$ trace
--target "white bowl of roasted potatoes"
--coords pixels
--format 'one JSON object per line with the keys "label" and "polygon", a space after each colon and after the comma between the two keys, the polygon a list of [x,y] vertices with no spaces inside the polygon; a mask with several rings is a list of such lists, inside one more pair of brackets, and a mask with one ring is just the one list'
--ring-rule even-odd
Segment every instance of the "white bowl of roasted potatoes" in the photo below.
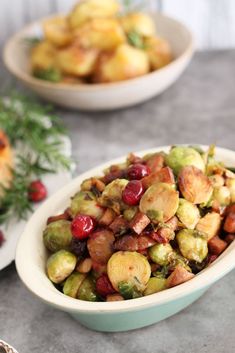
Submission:
{"label": "white bowl of roasted potatoes", "polygon": [[160,13],[152,13],[125,11],[117,0],[80,0],[67,15],[57,15],[34,22],[12,37],[6,44],[3,55],[5,63],[9,71],[40,96],[51,102],[70,108],[94,111],[115,109],[131,106],[144,101],[162,92],[172,84],[181,74],[189,62],[193,54],[193,38],[189,30],[181,23]]}

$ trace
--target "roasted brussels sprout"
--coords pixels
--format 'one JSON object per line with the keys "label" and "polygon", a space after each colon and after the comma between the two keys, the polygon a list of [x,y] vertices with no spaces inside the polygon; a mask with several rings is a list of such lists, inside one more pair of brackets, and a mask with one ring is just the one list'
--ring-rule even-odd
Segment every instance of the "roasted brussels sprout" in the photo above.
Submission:
{"label": "roasted brussels sprout", "polygon": [[176,238],[181,254],[187,259],[196,261],[200,263],[205,259],[208,253],[207,240],[204,236],[197,231],[188,229],[184,229],[180,231],[177,233]]}
{"label": "roasted brussels sprout", "polygon": [[81,27],[77,30],[75,34],[76,38],[83,48],[96,48],[102,50],[113,50],[117,47],[122,44],[126,41],[125,35],[121,26],[118,20],[109,18],[105,19],[101,18],[97,18],[90,21],[86,23]]}
{"label": "roasted brussels sprout", "polygon": [[176,214],[179,219],[183,224],[186,228],[190,229],[194,229],[200,218],[200,214],[199,210],[196,205],[182,198],[180,198],[179,201],[179,206],[177,210]]}
{"label": "roasted brussels sprout", "polygon": [[178,208],[179,202],[179,195],[178,191],[174,190],[170,184],[164,183],[158,183],[149,187],[142,197],[140,201],[139,207],[141,212],[147,215],[152,221],[156,223],[161,222],[165,222],[174,216]]}
{"label": "roasted brussels sprout", "polygon": [[69,249],[72,239],[71,226],[71,222],[70,222],[66,220],[58,220],[47,225],[43,233],[43,238],[44,244],[49,251],[55,252],[62,249]]}
{"label": "roasted brussels sprout", "polygon": [[45,37],[48,41],[52,43],[56,46],[60,47],[68,45],[72,40],[72,33],[70,30],[66,17],[58,16],[57,16],[44,21],[43,26]]}
{"label": "roasted brussels sprout", "polygon": [[165,66],[171,62],[172,60],[172,55],[169,43],[165,40],[163,38],[155,37],[147,37],[144,42],[144,46],[149,58],[151,67],[152,70],[156,70],[161,68]]}
{"label": "roasted brussels sprout", "polygon": [[77,4],[69,15],[68,18],[68,22],[72,29],[78,28],[79,27],[84,23],[89,20],[95,18],[106,18],[114,16],[118,13],[120,7],[117,1],[115,0],[82,0]]}
{"label": "roasted brussels sprout", "polygon": [[98,52],[96,48],[83,48],[79,45],[73,45],[57,51],[56,62],[59,68],[64,74],[73,75],[80,77],[84,77],[92,74],[95,68],[95,64],[98,57]]}
{"label": "roasted brussels sprout", "polygon": [[103,214],[103,209],[99,206],[93,193],[88,191],[80,191],[73,197],[71,203],[70,207],[70,211],[73,217],[75,217],[78,213],[88,215],[98,220]]}
{"label": "roasted brussels sprout", "polygon": [[170,263],[174,256],[174,251],[170,244],[168,243],[164,244],[156,244],[149,249],[148,253],[150,257],[153,262],[158,264],[162,266],[168,265]]}
{"label": "roasted brussels sprout", "polygon": [[77,296],[78,299],[88,301],[97,301],[98,299],[95,289],[95,280],[90,276],[88,276],[82,283],[80,287],[79,288]]}
{"label": "roasted brussels sprout", "polygon": [[64,294],[74,298],[78,297],[77,296],[78,291],[83,281],[85,280],[86,276],[87,275],[83,274],[77,272],[72,274],[66,279],[66,280],[63,287],[63,292]]}
{"label": "roasted brussels sprout", "polygon": [[94,80],[99,83],[112,82],[120,81],[129,79],[137,77],[145,74],[149,72],[149,63],[147,55],[144,51],[133,47],[127,44],[123,44],[119,46],[114,52],[110,53],[105,53],[101,54],[99,59],[97,63],[97,67]]}
{"label": "roasted brussels sprout", "polygon": [[128,180],[124,179],[115,179],[115,180],[108,184],[105,188],[99,200],[99,203],[103,206],[111,208],[117,213],[119,214],[122,207],[122,193],[125,187],[128,183]]}
{"label": "roasted brussels sprout", "polygon": [[176,146],[178,147],[173,147],[168,155],[167,154],[165,159],[167,165],[172,168],[175,174],[178,174],[182,168],[182,167],[189,166],[194,166],[204,172],[205,170],[205,164],[201,156],[194,148],[181,146]]}
{"label": "roasted brussels sprout", "polygon": [[166,289],[166,279],[164,278],[159,278],[153,277],[151,278],[150,278],[147,284],[147,286],[144,292],[144,296],[150,295],[156,293],[165,289]]}
{"label": "roasted brussels sprout", "polygon": [[137,33],[140,36],[147,37],[152,36],[155,34],[156,28],[155,30],[155,25],[153,19],[148,15],[143,13],[139,13],[135,12],[137,13],[130,13],[125,16],[121,17],[120,20],[122,26],[127,35],[133,32]]}
{"label": "roasted brussels sprout", "polygon": [[182,168],[179,174],[178,178],[178,182],[179,188],[181,192],[185,199],[192,203],[196,204],[207,203],[212,195],[213,189],[211,183],[209,179],[201,170],[194,166],[187,166]]}
{"label": "roasted brussels sprout", "polygon": [[70,252],[66,250],[59,250],[59,251],[53,254],[48,258],[47,265],[47,273],[49,278],[52,282],[57,284],[62,282],[72,273],[75,268],[77,260],[76,256]]}
{"label": "roasted brussels sprout", "polygon": [[212,199],[213,200],[218,202],[220,206],[226,206],[230,204],[231,198],[230,189],[226,186],[220,186],[222,187],[218,187],[214,188],[213,192]]}
{"label": "roasted brussels sprout", "polygon": [[123,298],[127,300],[127,299],[131,299],[138,298],[142,296],[142,294],[133,284],[133,283],[123,281],[119,283],[118,286],[119,293],[121,294]]}
{"label": "roasted brussels sprout", "polygon": [[145,256],[141,255],[141,254],[134,251],[133,252],[125,251],[118,251],[112,255],[108,262],[107,270],[109,278],[111,282],[113,287],[118,291],[120,290],[119,285],[124,282],[128,283],[134,287],[141,292],[144,290],[149,279],[151,274],[151,268],[149,263]]}

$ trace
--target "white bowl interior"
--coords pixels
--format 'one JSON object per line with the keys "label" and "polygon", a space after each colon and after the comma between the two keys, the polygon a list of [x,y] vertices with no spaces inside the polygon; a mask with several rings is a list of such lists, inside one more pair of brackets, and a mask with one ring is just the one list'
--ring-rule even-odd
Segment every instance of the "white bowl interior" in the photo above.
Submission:
{"label": "white bowl interior", "polygon": [[[213,263],[194,278],[188,282],[176,287],[145,297],[128,301],[107,303],[98,302],[96,303],[77,300],[64,295],[58,291],[46,276],[45,267],[47,255],[42,239],[42,233],[45,226],[47,218],[52,215],[57,214],[64,210],[69,204],[70,197],[74,195],[79,189],[80,183],[86,178],[96,175],[101,175],[104,168],[116,163],[122,162],[126,157],[123,157],[106,163],[83,174],[75,179],[55,194],[42,205],[34,214],[28,223],[18,243],[16,255],[16,264],[19,275],[29,290],[46,302],[59,308],[71,312],[103,312],[126,311],[153,305],[159,305],[173,300],[210,285],[231,270],[235,265],[234,261],[235,251],[235,242],[231,244],[223,254]],[[217,158],[230,166],[235,164],[235,152],[224,149],[217,148]],[[160,147],[153,149],[144,151],[137,154],[142,155],[160,150],[168,150],[168,147]]]}
{"label": "white bowl interior", "polygon": [[[4,60],[8,68],[15,74],[23,79],[29,78],[38,81],[42,83],[42,81],[31,77],[30,72],[30,64],[29,55],[30,49],[29,44],[24,40],[28,38],[39,37],[43,37],[42,27],[41,25],[42,21],[37,21],[28,26],[14,36],[9,41],[6,46],[4,54]],[[184,25],[177,21],[160,13],[152,14],[152,15],[156,23],[158,34],[169,41],[174,56],[174,60],[177,59],[183,55],[187,49],[192,46],[192,36],[188,29]],[[79,85],[57,84],[58,85],[53,84],[54,87],[64,86],[66,85],[72,87],[85,86],[83,85]],[[88,85],[89,87],[100,86],[99,84],[97,85]],[[43,82],[45,84],[51,84],[47,82]]]}

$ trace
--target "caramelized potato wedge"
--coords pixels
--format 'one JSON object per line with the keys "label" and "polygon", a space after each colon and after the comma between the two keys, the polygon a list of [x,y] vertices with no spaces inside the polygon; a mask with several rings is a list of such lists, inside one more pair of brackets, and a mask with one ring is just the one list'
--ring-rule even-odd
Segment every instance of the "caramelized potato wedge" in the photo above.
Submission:
{"label": "caramelized potato wedge", "polygon": [[194,166],[184,166],[181,170],[179,174],[178,179],[179,188],[181,192],[185,199],[194,204],[199,204],[208,202],[212,194],[213,190],[211,183],[208,177],[199,169]]}
{"label": "caramelized potato wedge", "polygon": [[135,13],[130,13],[125,16],[121,17],[120,20],[122,26],[127,34],[134,32],[141,36],[147,37],[152,36],[156,33],[155,24],[152,18],[148,15],[143,13],[137,12]]}
{"label": "caramelized potato wedge", "polygon": [[82,0],[74,7],[72,11],[69,15],[68,18],[68,22],[71,28],[74,29],[79,27],[84,23],[94,18],[103,18],[114,17],[118,12],[120,8],[118,1],[114,0]]}
{"label": "caramelized potato wedge", "polygon": [[110,53],[105,53],[101,54],[97,63],[95,76],[94,81],[99,83],[108,82],[113,82],[125,80],[140,76],[145,74],[149,72],[149,63],[148,58],[145,52],[139,49],[133,47],[127,44],[123,44],[119,46],[114,52]]}
{"label": "caramelized potato wedge", "polygon": [[176,286],[185,282],[191,279],[195,276],[193,273],[188,272],[185,268],[181,266],[177,266],[175,269],[167,279],[166,282],[167,287],[170,288]]}
{"label": "caramelized potato wedge", "polygon": [[102,50],[113,50],[117,47],[125,42],[126,38],[123,30],[118,21],[118,20],[109,18],[105,19],[98,18],[90,21],[86,23],[75,32],[75,36],[82,47],[87,48],[96,48]]}
{"label": "caramelized potato wedge", "polygon": [[220,229],[221,225],[221,218],[219,214],[215,212],[210,212],[212,213],[207,213],[205,216],[200,219],[196,226],[196,230],[207,235],[208,237],[208,241],[212,238],[217,235]]}
{"label": "caramelized potato wedge", "polygon": [[124,282],[130,283],[138,289],[142,291],[144,290],[150,277],[151,273],[151,268],[149,263],[146,257],[136,252],[120,251],[113,254],[109,260],[107,269],[108,275],[113,287],[119,292],[119,283]]}
{"label": "caramelized potato wedge", "polygon": [[72,75],[80,77],[84,77],[90,75],[94,72],[95,66],[96,61],[98,57],[98,53],[97,49],[93,48],[83,48],[78,45],[73,45],[60,50],[59,50],[56,58],[58,66],[64,74]]}
{"label": "caramelized potato wedge", "polygon": [[173,189],[169,184],[165,183],[158,183],[149,187],[142,197],[140,201],[140,211],[148,216],[152,221],[156,223],[161,222],[165,222],[174,216],[178,208],[179,202],[179,192]]}
{"label": "caramelized potato wedge", "polygon": [[102,229],[94,232],[90,237],[87,242],[87,246],[91,259],[98,263],[102,264],[106,264],[111,256],[113,252],[113,244],[115,240],[115,238],[112,231],[110,231],[106,229]]}
{"label": "caramelized potato wedge", "polygon": [[170,167],[163,167],[158,171],[154,172],[149,175],[145,177],[141,180],[144,188],[146,189],[152,185],[159,182],[167,183],[171,184],[175,184],[175,180],[174,175]]}
{"label": "caramelized potato wedge", "polygon": [[145,40],[145,49],[148,55],[150,62],[151,68],[152,70],[156,70],[161,68],[165,66],[171,62],[173,58],[172,55],[171,49],[169,44],[165,39],[157,37],[150,37]]}
{"label": "caramelized potato wedge", "polygon": [[73,35],[68,25],[67,20],[64,16],[58,16],[44,21],[43,26],[43,28],[46,40],[50,42],[54,45],[60,47],[66,46],[66,45],[70,44],[73,38]]}

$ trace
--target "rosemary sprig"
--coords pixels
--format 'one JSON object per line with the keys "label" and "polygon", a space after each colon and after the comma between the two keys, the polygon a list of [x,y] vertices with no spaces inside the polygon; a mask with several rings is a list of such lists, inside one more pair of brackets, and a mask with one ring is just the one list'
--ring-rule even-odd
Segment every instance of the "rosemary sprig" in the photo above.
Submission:
{"label": "rosemary sprig", "polygon": [[28,197],[29,185],[33,179],[38,178],[48,173],[54,173],[61,169],[69,169],[71,165],[71,160],[60,151],[63,143],[63,136],[66,132],[59,118],[51,113],[51,107],[46,107],[38,104],[24,96],[14,94],[6,98],[0,98],[0,127],[4,130],[16,152],[16,159],[14,168],[11,173],[13,177],[10,188],[5,187],[0,185],[1,196],[0,201],[0,224],[8,222],[13,218],[20,219],[25,219],[32,210],[32,203]]}

